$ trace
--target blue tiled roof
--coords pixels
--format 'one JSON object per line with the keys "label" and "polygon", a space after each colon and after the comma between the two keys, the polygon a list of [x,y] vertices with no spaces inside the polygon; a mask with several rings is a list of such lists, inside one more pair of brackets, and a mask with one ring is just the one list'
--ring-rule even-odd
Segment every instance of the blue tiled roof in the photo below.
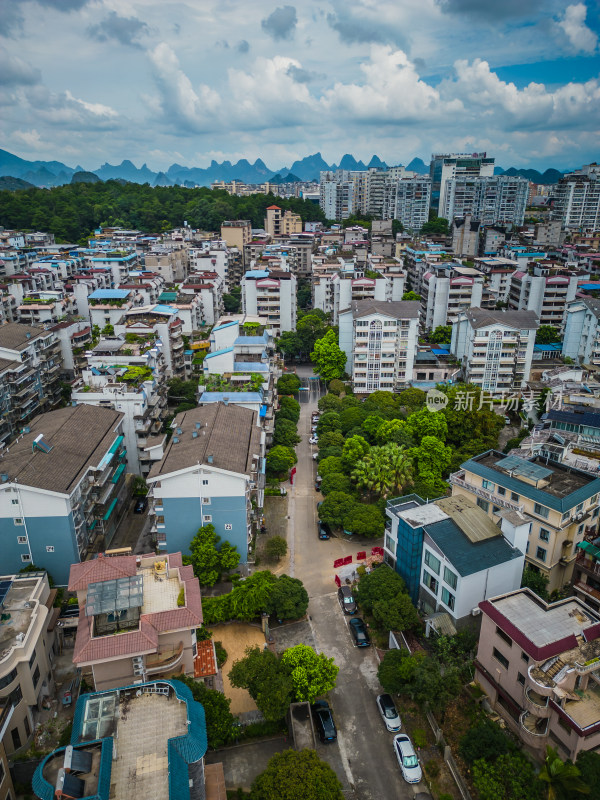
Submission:
{"label": "blue tiled roof", "polygon": [[130,290],[112,289],[98,289],[89,295],[89,298],[94,299],[123,299],[127,298],[130,294]]}
{"label": "blue tiled roof", "polygon": [[[101,744],[101,753],[96,794],[86,796],[80,800],[109,800],[110,794],[112,759],[114,742],[110,736],[103,739],[90,742],[86,742],[80,745],[72,742],[74,747],[88,748],[92,745]],[[32,780],[32,787],[36,795],[42,800],[54,800],[55,788],[42,775],[47,762],[65,751],[66,747],[59,747],[48,755],[35,770]]]}
{"label": "blue tiled roof", "polygon": [[177,309],[170,306],[161,304],[156,304],[152,309],[153,312],[160,313],[177,314]]}
{"label": "blue tiled roof", "polygon": [[206,357],[205,355],[205,360],[221,355],[231,352],[233,352],[234,348],[233,347],[230,347],[222,349],[216,351],[207,353]]}
{"label": "blue tiled roof", "polygon": [[432,348],[431,352],[435,354],[436,355],[448,355],[449,353],[449,345],[448,348]]}
{"label": "blue tiled roof", "polygon": [[576,413],[554,409],[551,409],[542,416],[542,419],[548,419],[552,421],[557,421],[571,424],[591,427],[596,428],[600,428],[600,413],[594,413],[586,410]]}
{"label": "blue tiled roof", "polygon": [[265,270],[250,270],[245,273],[245,277],[250,278],[266,278],[269,276],[269,272]]}
{"label": "blue tiled roof", "polygon": [[247,402],[250,403],[262,403],[262,395],[258,392],[231,392],[204,392],[200,399],[200,403],[205,404],[203,403],[223,402],[224,398],[228,398],[230,402],[235,403]]}
{"label": "blue tiled roof", "polygon": [[232,321],[220,325],[213,328],[213,332],[227,328],[231,327],[238,324],[238,322],[236,321]]}
{"label": "blue tiled roof", "polygon": [[[497,483],[544,506],[563,513],[596,494],[600,492],[600,478],[591,479],[589,483],[568,494],[563,498],[558,497],[498,470],[489,467],[474,459],[470,459],[461,465],[461,469],[466,470],[494,483]],[[590,476],[577,470],[570,469],[570,471],[585,475],[589,478]],[[504,455],[498,452],[498,456]],[[496,451],[486,451],[491,453]]]}
{"label": "blue tiled roof", "polygon": [[534,351],[539,352],[562,352],[562,343],[554,343],[550,344],[534,344]]}
{"label": "blue tiled roof", "polygon": [[264,346],[268,339],[267,333],[261,336],[238,336],[233,344],[241,346],[246,345],[260,345]]}
{"label": "blue tiled roof", "polygon": [[261,362],[234,362],[234,372],[269,372],[269,365]]}
{"label": "blue tiled roof", "polygon": [[462,577],[468,576],[521,557],[523,555],[519,550],[512,548],[500,533],[497,537],[490,538],[474,543],[469,539],[451,519],[446,519],[433,524],[424,526],[425,531],[445,555]]}

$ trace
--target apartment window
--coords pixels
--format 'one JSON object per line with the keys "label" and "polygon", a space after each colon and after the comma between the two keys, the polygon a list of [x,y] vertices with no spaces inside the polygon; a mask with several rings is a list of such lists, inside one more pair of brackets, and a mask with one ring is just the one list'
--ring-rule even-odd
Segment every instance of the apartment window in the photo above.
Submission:
{"label": "apartment window", "polygon": [[21,554],[21,561],[25,563],[27,563],[31,562],[31,555],[29,554]]}
{"label": "apartment window", "polygon": [[583,534],[584,529],[584,525],[583,523],[579,525],[577,531],[577,535],[579,535]]}
{"label": "apartment window", "polygon": [[509,666],[509,660],[499,651],[495,648],[493,648],[493,655],[496,660],[507,670]]}
{"label": "apartment window", "polygon": [[28,739],[31,734],[31,729],[28,717],[26,716],[23,721],[24,725],[25,733]]}
{"label": "apartment window", "polygon": [[457,575],[452,572],[448,567],[444,567],[444,580],[451,588],[455,590],[457,586]]}
{"label": "apartment window", "polygon": [[18,544],[26,544],[27,542],[27,537],[25,536],[18,536],[17,538]]}
{"label": "apartment window", "polygon": [[549,509],[546,507],[535,502],[534,507],[534,513],[545,518],[548,518],[549,514]]}
{"label": "apartment window", "polygon": [[529,656],[523,651],[521,651],[521,658],[525,663],[529,663]]}
{"label": "apartment window", "polygon": [[518,676],[517,679],[520,684],[523,685],[525,684],[525,677],[522,673],[518,672]]}
{"label": "apartment window", "polygon": [[511,492],[511,500],[517,502],[519,501],[520,497],[519,493]]}
{"label": "apartment window", "polygon": [[18,499],[12,499],[11,502],[13,504],[18,505]]}
{"label": "apartment window", "polygon": [[14,518],[13,523],[14,521],[14,525],[19,526],[23,525],[23,518]]}
{"label": "apartment window", "polygon": [[453,611],[455,604],[455,596],[448,591],[444,586],[442,589],[441,598],[442,602],[449,608]]}
{"label": "apartment window", "polygon": [[539,538],[545,542],[549,542],[550,536],[550,531],[544,528],[540,528],[539,533]]}
{"label": "apartment window", "polygon": [[157,524],[161,524],[163,525],[165,524],[165,520],[164,515],[157,515]]}
{"label": "apartment window", "polygon": [[20,734],[18,728],[14,728],[11,730],[11,734],[14,750],[21,748],[21,739]]}
{"label": "apartment window", "polygon": [[36,653],[35,648],[29,660],[28,665],[29,663],[29,668],[31,669],[35,661],[36,655]]}
{"label": "apartment window", "polygon": [[541,561],[545,563],[547,553],[546,549],[539,547],[538,547],[536,551],[536,558]]}
{"label": "apartment window", "polygon": [[438,575],[440,574],[441,563],[439,559],[434,556],[429,550],[425,550],[425,564],[429,567]]}
{"label": "apartment window", "polygon": [[203,479],[202,481],[202,485],[208,485],[209,482],[208,479]]}
{"label": "apartment window", "polygon": [[431,592],[437,596],[438,588],[438,581],[429,573],[425,570],[423,570],[423,583]]}
{"label": "apartment window", "polygon": [[489,507],[489,502],[482,499],[483,498],[478,498],[476,502],[478,503],[476,504],[486,512],[488,511]]}
{"label": "apartment window", "polygon": [[13,669],[12,671],[0,679],[0,690],[4,689],[7,686],[14,681],[17,676],[17,670]]}
{"label": "apartment window", "polygon": [[386,533],[385,540],[385,546],[388,551],[395,555],[396,553],[396,541],[390,536]]}
{"label": "apartment window", "polygon": [[35,687],[36,689],[40,678],[40,672],[39,665],[37,665],[32,677],[34,689]]}
{"label": "apartment window", "polygon": [[563,513],[561,518],[561,522],[563,522],[567,520],[570,516],[571,515],[571,511],[566,511],[568,512]]}
{"label": "apartment window", "polygon": [[483,478],[482,483],[482,487],[487,490],[494,491],[495,487],[494,483]]}
{"label": "apartment window", "polygon": [[212,515],[203,515],[203,522],[206,523],[211,523],[212,521]]}
{"label": "apartment window", "polygon": [[497,489],[497,494],[501,496],[505,496],[506,492],[506,491],[505,487],[500,487],[500,485]]}
{"label": "apartment window", "polygon": [[208,505],[211,503],[211,499],[209,498],[202,498],[202,501],[203,505]]}
{"label": "apartment window", "polygon": [[512,647],[512,640],[502,629],[497,626],[496,627],[496,635],[500,638],[510,647]]}
{"label": "apartment window", "polygon": [[591,497],[589,501],[589,505],[592,506],[596,504],[598,499],[598,494],[595,494],[595,495]]}

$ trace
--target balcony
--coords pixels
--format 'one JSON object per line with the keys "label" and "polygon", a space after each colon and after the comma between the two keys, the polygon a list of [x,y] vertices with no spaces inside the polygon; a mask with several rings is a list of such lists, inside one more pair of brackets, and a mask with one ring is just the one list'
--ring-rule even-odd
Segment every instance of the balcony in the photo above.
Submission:
{"label": "balcony", "polygon": [[549,722],[547,718],[541,718],[536,716],[528,711],[523,711],[519,720],[521,729],[520,733],[523,740],[528,743],[537,748],[545,746],[545,741],[548,735]]}
{"label": "balcony", "polygon": [[161,649],[155,654],[146,656],[146,667],[145,671],[147,675],[159,673],[171,670],[180,663],[183,657],[183,652],[184,646],[181,640],[176,647]]}
{"label": "balcony", "polygon": [[549,697],[540,694],[530,687],[525,688],[524,701],[524,707],[529,713],[540,718],[547,718],[550,716],[551,710],[549,706]]}
{"label": "balcony", "polygon": [[576,560],[578,565],[583,571],[592,576],[600,578],[600,563],[593,558],[589,558],[582,550],[579,550]]}
{"label": "balcony", "polygon": [[503,497],[473,484],[464,479],[465,473],[463,470],[450,475],[448,480],[452,484],[460,487],[496,505],[521,512],[524,510],[524,505],[511,502],[507,500]]}

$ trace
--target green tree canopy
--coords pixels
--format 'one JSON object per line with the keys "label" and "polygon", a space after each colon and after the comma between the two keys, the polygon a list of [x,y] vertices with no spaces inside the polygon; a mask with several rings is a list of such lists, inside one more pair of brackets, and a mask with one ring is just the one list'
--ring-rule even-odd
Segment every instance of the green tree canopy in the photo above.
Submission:
{"label": "green tree canopy", "polygon": [[430,220],[421,227],[420,234],[426,236],[428,235],[433,236],[446,236],[449,232],[448,220],[445,219],[436,215],[429,215],[431,216]]}
{"label": "green tree canopy", "polygon": [[220,578],[222,573],[238,566],[240,556],[235,547],[227,542],[223,543],[219,550],[219,545],[221,540],[211,523],[200,528],[190,543],[191,561],[195,574],[202,586],[213,586]]}
{"label": "green tree canopy", "polygon": [[379,600],[373,606],[373,617],[378,627],[383,631],[401,631],[416,630],[423,627],[419,616],[417,610],[412,603],[408,594],[399,594],[393,598],[386,600]]}
{"label": "green tree canopy", "polygon": [[426,436],[434,436],[442,442],[446,440],[448,429],[447,420],[443,414],[432,412],[425,408],[423,408],[409,415],[406,421],[407,428],[418,443]]}
{"label": "green tree canopy", "polygon": [[244,658],[235,661],[229,673],[229,678],[233,687],[247,689],[266,719],[272,721],[276,721],[284,717],[293,698],[294,689],[292,679],[282,671],[279,657],[269,650],[254,646],[246,649]]}
{"label": "green tree canopy", "polygon": [[352,487],[350,479],[342,473],[329,473],[328,475],[324,476],[321,485],[321,492],[325,497],[332,492],[340,492],[346,494],[350,494]]}
{"label": "green tree canopy", "polygon": [[549,581],[549,577],[527,565],[524,569],[522,577],[521,586],[529,588],[539,596],[542,600],[548,600],[548,593],[547,588]]}
{"label": "green tree canopy", "polygon": [[300,380],[295,373],[285,373],[279,377],[276,386],[278,395],[297,395],[301,384]]}
{"label": "green tree canopy", "polygon": [[319,509],[319,518],[334,528],[342,528],[344,519],[352,511],[356,504],[354,498],[343,492],[337,491],[331,491],[323,501]]}
{"label": "green tree canopy", "polygon": [[582,781],[578,767],[570,762],[563,762],[554,747],[547,746],[544,764],[539,774],[539,780],[546,784],[548,800],[561,800],[582,795],[588,795],[591,788]]}
{"label": "green tree canopy", "polygon": [[486,717],[476,725],[469,728],[465,735],[461,738],[459,748],[460,755],[469,765],[480,759],[484,759],[488,761],[493,761],[499,756],[504,755],[516,749],[509,738],[499,726]]}
{"label": "green tree canopy", "polygon": [[356,435],[348,438],[344,444],[342,454],[342,460],[344,469],[349,472],[356,466],[357,462],[361,460],[370,450],[370,446],[364,437]]}
{"label": "green tree canopy", "polygon": [[582,781],[590,787],[589,800],[600,800],[600,755],[596,752],[583,750],[577,755],[576,766],[579,770]]}
{"label": "green tree canopy", "polygon": [[310,355],[312,361],[315,366],[314,371],[324,380],[329,381],[333,379],[341,378],[345,374],[346,360],[346,355],[343,350],[339,347],[338,338],[334,330],[330,328],[324,336],[315,342],[313,351]]}
{"label": "green tree canopy", "polygon": [[282,557],[286,555],[288,549],[286,539],[280,536],[273,536],[266,542],[265,550],[267,558],[279,561]]}
{"label": "green tree canopy", "polygon": [[276,421],[274,430],[273,441],[275,445],[281,445],[290,448],[299,443],[300,441],[300,437],[297,432],[297,428],[296,423],[289,419],[283,418],[278,418]]}
{"label": "green tree canopy", "polygon": [[425,657],[424,652],[418,651],[411,655],[401,649],[391,649],[386,652],[378,668],[378,678],[383,688],[388,692],[395,694],[400,694],[405,692],[407,687],[411,685],[415,675]]}
{"label": "green tree canopy", "polygon": [[308,356],[313,350],[317,341],[325,335],[328,330],[328,323],[315,313],[308,313],[297,320],[297,334],[300,341],[302,354]]}
{"label": "green tree canopy", "polygon": [[319,473],[323,478],[330,474],[342,472],[343,466],[341,457],[329,456],[319,461]]}
{"label": "green tree canopy", "polygon": [[299,751],[289,749],[272,756],[265,771],[254,780],[251,791],[250,800],[322,800],[343,800],[342,787],[333,769],[325,762],[320,760],[315,750],[306,749]]}
{"label": "green tree canopy", "polygon": [[345,441],[342,433],[338,431],[327,431],[319,436],[319,448],[321,449],[329,447],[343,447]]}
{"label": "green tree canopy", "polygon": [[190,689],[195,700],[203,706],[206,720],[208,746],[217,749],[233,741],[237,728],[236,719],[230,711],[231,700],[225,696],[222,692],[208,688],[204,683],[179,674],[175,679],[185,684]]}
{"label": "green tree canopy", "polygon": [[276,420],[283,419],[288,419],[297,424],[300,416],[300,405],[298,401],[292,397],[286,396],[282,396],[280,402],[280,406],[276,414]]}
{"label": "green tree canopy", "polygon": [[283,574],[278,579],[270,596],[268,609],[270,614],[274,615],[279,619],[287,620],[289,619],[294,620],[303,617],[308,607],[309,598],[306,590],[303,584],[299,579],[293,578]]}
{"label": "green tree canopy", "polygon": [[403,293],[402,300],[405,301],[415,301],[419,302],[421,300],[421,296],[416,293],[412,291],[408,291]]}
{"label": "green tree canopy", "polygon": [[321,695],[325,694],[335,686],[339,669],[332,658],[328,658],[324,653],[317,654],[313,648],[303,644],[299,644],[284,651],[281,657],[282,667],[290,677],[292,681],[296,700],[312,702]]}
{"label": "green tree canopy", "polygon": [[339,414],[332,411],[327,411],[321,415],[317,424],[317,430],[318,436],[331,431],[339,431],[341,426]]}
{"label": "green tree canopy", "polygon": [[540,325],[537,330],[535,340],[537,344],[550,344],[560,342],[562,339],[559,329],[549,325]]}
{"label": "green tree canopy", "polygon": [[270,449],[266,457],[266,470],[269,475],[278,476],[288,472],[297,462],[297,456],[294,450],[289,447],[281,445],[276,445]]}
{"label": "green tree canopy", "polygon": [[406,593],[406,586],[402,578],[392,569],[386,565],[382,565],[362,576],[355,591],[357,602],[366,613],[372,613],[374,605],[377,601],[384,601],[391,600],[401,594]]}
{"label": "green tree canopy", "polygon": [[340,379],[334,379],[329,382],[328,387],[329,392],[335,395],[339,396],[344,393],[346,389],[345,384]]}
{"label": "green tree canopy", "polygon": [[350,531],[351,533],[369,538],[377,538],[383,536],[385,521],[381,512],[376,505],[357,504],[348,515],[344,518],[343,525],[344,530]]}
{"label": "green tree canopy", "polygon": [[445,326],[438,326],[429,334],[429,338],[430,342],[434,343],[443,344],[451,344],[452,329],[452,325],[447,325]]}
{"label": "green tree canopy", "polygon": [[318,407],[321,412],[334,412],[339,415],[343,407],[342,401],[336,394],[329,393],[318,399]]}
{"label": "green tree canopy", "polygon": [[398,405],[401,407],[405,407],[412,410],[415,410],[424,406],[426,398],[426,393],[418,388],[408,388],[399,393],[398,398]]}
{"label": "green tree canopy", "polygon": [[521,754],[503,754],[493,761],[481,759],[475,762],[472,769],[473,783],[481,800],[541,800],[540,784],[536,777],[531,763]]}

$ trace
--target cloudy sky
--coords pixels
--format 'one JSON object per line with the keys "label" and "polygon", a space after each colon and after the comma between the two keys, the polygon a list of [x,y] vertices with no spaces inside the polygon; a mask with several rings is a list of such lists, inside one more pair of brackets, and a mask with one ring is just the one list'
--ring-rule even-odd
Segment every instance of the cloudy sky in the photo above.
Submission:
{"label": "cloudy sky", "polygon": [[265,0],[189,0],[0,0],[0,147],[29,159],[55,159],[90,169],[127,158],[162,170],[174,162],[205,167],[214,159],[262,158],[272,169],[291,164],[294,159],[318,151],[331,163],[347,152],[366,160],[375,152],[389,163],[407,163],[415,154],[427,161],[432,151],[487,151],[501,165],[570,168],[600,157],[600,9],[597,0],[433,0],[290,0],[279,5]]}

